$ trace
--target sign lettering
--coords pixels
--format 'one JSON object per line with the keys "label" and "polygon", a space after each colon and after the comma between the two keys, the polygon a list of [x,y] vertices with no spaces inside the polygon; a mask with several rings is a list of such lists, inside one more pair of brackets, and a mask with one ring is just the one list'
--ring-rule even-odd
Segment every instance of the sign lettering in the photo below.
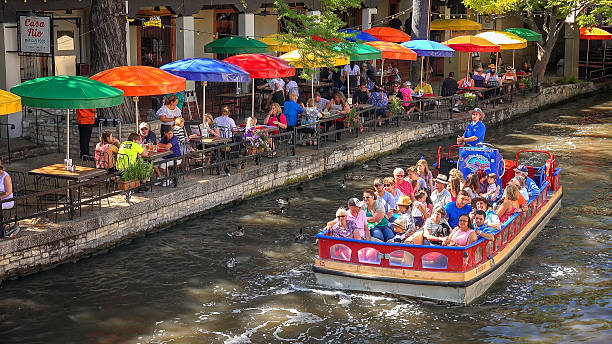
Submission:
{"label": "sign lettering", "polygon": [[52,39],[52,34],[51,17],[47,16],[35,16],[19,15],[19,55],[26,55],[30,54],[41,55],[51,55]]}

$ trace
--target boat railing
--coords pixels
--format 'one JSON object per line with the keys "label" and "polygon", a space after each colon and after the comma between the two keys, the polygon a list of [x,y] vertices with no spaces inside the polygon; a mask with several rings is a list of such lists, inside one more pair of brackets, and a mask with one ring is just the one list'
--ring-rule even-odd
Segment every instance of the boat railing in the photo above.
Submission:
{"label": "boat railing", "polygon": [[319,257],[327,260],[355,263],[361,265],[405,269],[456,272],[464,272],[488,260],[495,264],[495,256],[519,235],[524,237],[529,234],[521,233],[526,229],[526,225],[537,215],[539,211],[548,201],[553,191],[552,186],[558,177],[560,170],[556,168],[552,182],[546,181],[540,186],[541,193],[529,200],[527,210],[513,215],[504,223],[499,231],[495,233],[493,242],[483,238],[468,246],[461,247],[430,245],[417,245],[388,243],[339,238],[328,236],[325,230],[316,236],[319,243]]}

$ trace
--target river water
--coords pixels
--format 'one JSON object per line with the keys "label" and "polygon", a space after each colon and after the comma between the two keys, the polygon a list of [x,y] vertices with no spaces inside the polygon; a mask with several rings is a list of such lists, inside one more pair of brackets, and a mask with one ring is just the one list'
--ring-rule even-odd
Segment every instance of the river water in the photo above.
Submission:
{"label": "river water", "polygon": [[[400,297],[330,290],[317,287],[311,268],[316,249],[313,237],[326,220],[333,218],[335,209],[351,196],[356,195],[375,177],[390,175],[393,167],[414,164],[422,154],[431,161],[438,145],[449,146],[451,139],[405,148],[402,152],[379,159],[381,166],[373,162],[306,183],[300,189],[293,187],[195,218],[157,233],[138,238],[109,252],[19,279],[0,284],[0,343],[19,343],[339,343],[524,342],[552,343],[569,342],[604,343],[612,339],[612,224],[610,170],[612,164],[612,95],[597,95],[552,108],[487,131],[487,141],[495,144],[509,159],[521,148],[546,149],[556,154],[564,192],[562,208],[516,262],[484,295],[469,306],[446,305]],[[275,199],[290,196],[290,207],[285,215],[269,215],[268,210],[277,208]],[[233,241],[225,232],[235,230],[237,223],[246,227],[246,236]],[[366,177],[362,180],[350,180],[345,189],[338,188],[344,173]],[[301,227],[308,237],[301,241],[294,239]]]}

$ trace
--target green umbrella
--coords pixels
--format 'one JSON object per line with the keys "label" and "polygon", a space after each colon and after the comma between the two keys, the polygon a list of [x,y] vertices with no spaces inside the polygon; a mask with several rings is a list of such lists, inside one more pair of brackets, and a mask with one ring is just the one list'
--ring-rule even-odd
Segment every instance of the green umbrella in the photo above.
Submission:
{"label": "green umbrella", "polygon": [[268,52],[268,45],[256,39],[248,38],[238,36],[234,37],[230,37],[218,39],[204,46],[206,53],[238,54],[249,53],[263,53]]}
{"label": "green umbrella", "polygon": [[538,41],[542,39],[542,35],[538,33],[528,29],[524,28],[509,28],[504,30],[505,31],[511,33],[524,39],[528,41]]}
{"label": "green umbrella", "polygon": [[365,44],[351,44],[348,49],[350,60],[355,62],[358,61],[374,60],[382,58],[382,52],[375,48]]}
{"label": "green umbrella", "polygon": [[51,76],[38,78],[24,82],[11,88],[11,92],[20,96],[23,105],[33,107],[44,108],[67,109],[66,115],[67,125],[67,142],[66,159],[69,159],[69,109],[78,109],[103,108],[120,105],[123,101],[123,91],[112,87],[100,82],[79,76],[73,76],[62,75],[58,76]]}

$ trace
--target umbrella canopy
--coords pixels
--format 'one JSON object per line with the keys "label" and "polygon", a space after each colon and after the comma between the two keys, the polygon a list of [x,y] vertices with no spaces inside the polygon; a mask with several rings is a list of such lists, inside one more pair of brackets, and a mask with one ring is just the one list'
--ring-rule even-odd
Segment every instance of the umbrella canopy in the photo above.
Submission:
{"label": "umbrella canopy", "polygon": [[212,59],[202,58],[190,58],[169,63],[159,68],[170,73],[184,78],[188,80],[199,81],[224,82],[249,82],[249,73],[239,67],[233,65],[226,62]]}
{"label": "umbrella canopy", "polygon": [[237,36],[230,36],[232,37],[221,38],[205,45],[204,49],[206,53],[238,54],[247,53],[264,53],[268,51],[268,45],[256,39]]}
{"label": "umbrella canopy", "polygon": [[379,39],[366,32],[350,29],[342,29],[344,30],[340,30],[340,32],[351,34],[355,34],[355,36],[353,37],[345,37],[345,39],[351,42],[356,42],[359,40],[366,42],[371,41],[378,41]]}
{"label": "umbrella canopy", "polygon": [[21,104],[21,98],[14,94],[4,90],[0,90],[0,115],[4,115],[20,111],[22,107]]}
{"label": "umbrella canopy", "polygon": [[528,41],[538,41],[542,39],[542,35],[534,31],[524,28],[508,28],[503,31],[511,33]]}
{"label": "umbrella canopy", "polygon": [[612,34],[604,30],[594,27],[590,28],[581,28],[580,31],[580,39],[593,40],[607,40],[612,39]]}
{"label": "umbrella canopy", "polygon": [[500,52],[500,46],[493,43],[483,38],[469,35],[455,37],[441,43],[448,46],[456,51],[469,52]]}
{"label": "umbrella canopy", "polygon": [[270,51],[279,52],[288,52],[298,48],[294,45],[283,42],[281,38],[283,36],[280,34],[270,34],[259,40],[267,45]]}
{"label": "umbrella canopy", "polygon": [[[364,44],[351,44],[348,48],[349,53],[350,61],[362,61],[380,59],[382,58],[382,52],[374,47]],[[338,50],[340,48],[336,47]]]}
{"label": "umbrella canopy", "polygon": [[120,105],[123,101],[124,92],[120,89],[114,88],[103,83],[80,76],[73,76],[62,75],[58,76],[51,76],[38,78],[24,82],[11,88],[11,92],[20,96],[23,104],[30,107],[64,109],[79,109],[102,108]]}
{"label": "umbrella canopy", "polygon": [[393,28],[387,27],[376,27],[363,31],[369,34],[382,41],[391,42],[405,42],[411,39],[409,35],[402,31]]}
{"label": "umbrella canopy", "polygon": [[251,78],[276,78],[296,75],[295,74],[295,68],[289,65],[286,61],[279,58],[263,54],[240,54],[224,59],[223,61],[237,66],[249,73]]}
{"label": "umbrella canopy", "polygon": [[482,25],[474,21],[467,19],[436,19],[431,22],[430,26],[430,30],[442,30],[459,31],[480,30],[482,29]]}
{"label": "umbrella canopy", "polygon": [[[297,50],[292,51],[284,54],[278,57],[284,60],[293,66],[297,68],[303,68],[302,61],[302,56],[301,52]],[[334,66],[347,65],[350,61],[348,56],[338,56],[333,58],[332,63]],[[313,56],[310,57],[312,65],[308,66],[311,68],[318,68],[328,66],[322,60],[314,58]]]}
{"label": "umbrella canopy", "polygon": [[488,31],[477,34],[476,37],[483,38],[494,44],[499,45],[501,50],[523,49],[527,47],[527,40],[508,32],[502,31]]}
{"label": "umbrella canopy", "polygon": [[414,40],[407,42],[401,43],[401,45],[415,52],[419,56],[442,57],[453,57],[455,53],[453,49],[441,43],[429,40]]}
{"label": "umbrella canopy", "polygon": [[413,51],[399,44],[383,41],[376,41],[372,42],[363,43],[382,51],[382,59],[389,59],[412,60],[416,60],[417,54]]}
{"label": "umbrella canopy", "polygon": [[90,78],[101,82],[124,91],[124,96],[144,96],[174,93],[185,90],[186,86],[186,82],[185,78],[176,76],[158,68],[147,66],[123,66],[109,69],[96,74]]}

